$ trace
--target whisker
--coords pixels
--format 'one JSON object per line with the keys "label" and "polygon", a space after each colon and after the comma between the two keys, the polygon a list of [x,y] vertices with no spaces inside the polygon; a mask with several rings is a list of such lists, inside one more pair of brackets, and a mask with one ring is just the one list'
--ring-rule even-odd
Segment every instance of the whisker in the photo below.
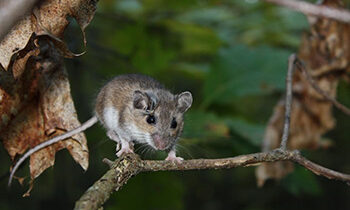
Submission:
{"label": "whisker", "polygon": [[146,159],[148,154],[149,148],[149,146],[147,145],[146,144],[143,148],[143,155]]}
{"label": "whisker", "polygon": [[195,158],[190,154],[190,150],[186,147],[183,146],[179,144],[176,145],[176,150],[177,152],[179,148],[181,151],[182,152],[186,152],[184,153],[192,159]]}
{"label": "whisker", "polygon": [[192,144],[194,145],[191,145],[191,149],[192,147],[194,151],[198,151],[200,154],[204,156],[204,158],[211,158],[212,156],[210,152],[204,147],[196,144]]}
{"label": "whisker", "polygon": [[143,147],[143,152],[142,150],[143,157],[147,159],[147,155],[148,147]]}
{"label": "whisker", "polygon": [[149,146],[147,147],[146,148],[146,155],[147,159],[153,158],[152,157],[153,155],[155,150],[150,146]]}
{"label": "whisker", "polygon": [[136,152],[140,151],[141,154],[143,154],[144,150],[148,145],[146,144],[142,144],[136,149],[138,150],[134,152]]}

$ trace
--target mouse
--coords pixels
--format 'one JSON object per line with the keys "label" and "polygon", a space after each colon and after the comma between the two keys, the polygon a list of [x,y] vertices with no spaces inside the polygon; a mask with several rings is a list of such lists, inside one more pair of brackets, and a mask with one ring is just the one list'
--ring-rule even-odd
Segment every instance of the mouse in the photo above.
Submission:
{"label": "mouse", "polygon": [[176,144],[182,134],[184,125],[184,115],[191,106],[193,101],[192,93],[187,91],[177,94],[173,94],[155,79],[149,76],[140,74],[123,74],[115,77],[104,85],[100,90],[95,101],[94,114],[91,118],[76,128],[63,134],[46,141],[28,150],[16,163],[11,171],[8,184],[10,186],[14,175],[19,166],[31,155],[39,150],[55,143],[66,139],[87,129],[99,121],[105,129],[107,137],[116,143],[116,156],[119,157],[126,153],[134,153],[133,148],[134,143],[146,144],[154,149],[167,152],[167,156],[165,160],[181,164],[183,158],[176,156]]}

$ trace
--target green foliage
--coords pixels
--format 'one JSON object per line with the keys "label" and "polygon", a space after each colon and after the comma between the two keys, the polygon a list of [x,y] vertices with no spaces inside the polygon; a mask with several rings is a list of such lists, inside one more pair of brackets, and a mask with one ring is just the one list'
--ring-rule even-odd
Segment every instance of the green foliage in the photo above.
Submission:
{"label": "green foliage", "polygon": [[284,185],[288,191],[296,196],[300,197],[305,194],[309,194],[314,196],[321,195],[322,190],[321,189],[315,176],[309,171],[302,167],[298,166],[295,168],[295,172],[289,175],[282,181],[282,185]]}
{"label": "green foliage", "polygon": [[191,23],[183,23],[173,20],[169,20],[164,23],[164,25],[167,29],[175,34],[179,35],[181,48],[181,56],[185,56],[212,55],[216,52],[221,43],[217,36],[212,29]]}
{"label": "green foliage", "polygon": [[254,123],[250,123],[244,120],[242,120],[238,118],[232,118],[227,121],[228,125],[232,131],[243,138],[251,144],[257,147],[261,145],[261,141],[264,133],[265,126]]}
{"label": "green foliage", "polygon": [[269,92],[283,89],[284,85],[284,80],[286,69],[287,60],[290,53],[286,51],[267,47],[262,47],[250,49],[242,45],[237,45],[227,49],[221,50],[213,63],[204,86],[204,98],[202,106],[206,107],[212,103],[224,104],[243,96],[265,94]]}
{"label": "green foliage", "polygon": [[[91,116],[92,102],[99,88],[105,81],[118,74],[139,72],[150,75],[161,81],[174,92],[189,90],[194,94],[194,105],[186,116],[185,129],[179,148],[180,155],[186,158],[208,158],[225,157],[259,151],[265,128],[274,106],[283,93],[287,63],[287,58],[291,52],[296,52],[300,43],[302,32],[309,28],[305,16],[287,9],[270,5],[256,0],[237,1],[225,0],[212,0],[202,1],[194,0],[178,1],[156,0],[106,0],[99,2],[99,8],[93,21],[86,31],[88,42],[86,54],[78,59],[67,60],[67,67],[71,81],[72,91],[80,119],[87,119]],[[181,173],[162,173],[142,174],[130,180],[122,190],[112,196],[104,208],[111,209],[299,209],[341,209],[350,209],[348,188],[333,184],[325,185],[330,181],[317,178],[309,172],[297,167],[295,172],[278,184],[270,182],[262,189],[256,189],[253,169],[242,168],[228,171],[190,172],[187,177]],[[0,198],[0,208],[11,209],[19,209],[31,206],[35,208],[65,209],[73,207],[73,202],[96,180],[108,169],[100,162],[104,156],[113,159],[115,151],[113,142],[107,140],[102,129],[94,128],[87,132],[90,151],[90,169],[84,174],[67,156],[57,156],[55,171],[48,174],[51,179],[39,178],[32,194],[37,196],[18,204],[16,195],[21,195],[18,191]],[[339,114],[341,119],[339,129],[329,135],[336,137],[340,143],[330,152],[346,158],[348,145],[349,119]],[[71,31],[66,32],[70,48],[74,52],[80,51],[82,41],[77,25],[72,25]],[[312,154],[321,163],[325,162],[335,168],[347,164],[344,158],[330,157],[327,150],[324,155],[318,157]],[[341,83],[339,99],[349,105],[349,86]],[[341,204],[334,206],[332,198],[335,194]],[[298,205],[299,201],[308,203],[305,207]],[[6,173],[9,164],[1,170]],[[40,201],[44,194],[45,202]],[[4,178],[2,187],[7,183]],[[147,153],[142,158],[149,158]],[[350,169],[345,167],[343,171]]]}
{"label": "green foliage", "polygon": [[110,206],[106,210],[113,209],[167,209],[174,210],[183,209],[184,207],[182,200],[183,199],[184,187],[181,182],[180,178],[169,172],[160,172],[158,173],[144,173],[139,175],[133,179],[129,180],[127,187],[121,189],[120,193],[116,194],[112,199],[108,201],[107,206]]}
{"label": "green foliage", "polygon": [[199,139],[208,138],[215,138],[224,136],[227,132],[227,128],[223,120],[213,113],[204,112],[198,111],[190,111],[186,117],[186,124],[187,122],[184,132],[184,136],[188,137],[189,138],[201,138]]}

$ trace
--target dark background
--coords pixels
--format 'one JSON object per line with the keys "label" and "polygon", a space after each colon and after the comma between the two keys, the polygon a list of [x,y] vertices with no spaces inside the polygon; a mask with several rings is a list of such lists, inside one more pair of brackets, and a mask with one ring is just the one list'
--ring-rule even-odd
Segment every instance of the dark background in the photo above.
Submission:
{"label": "dark background", "polygon": [[[139,72],[153,76],[174,92],[189,90],[193,93],[194,103],[186,117],[185,131],[179,146],[179,154],[186,159],[195,158],[215,158],[232,156],[260,151],[260,146],[266,124],[278,99],[283,95],[288,56],[298,50],[302,34],[310,29],[305,16],[287,9],[270,5],[253,0],[240,1],[216,0],[201,1],[197,0],[176,1],[156,0],[141,1],[135,0],[105,0],[98,3],[99,8],[91,24],[86,31],[88,43],[86,50],[82,45],[82,36],[79,28],[73,20],[66,32],[66,40],[72,51],[77,53],[87,50],[86,54],[78,58],[66,60],[67,68],[71,83],[72,93],[80,120],[83,122],[91,117],[94,98],[101,86],[112,77],[119,74]],[[214,171],[158,172],[140,174],[133,178],[118,192],[113,194],[104,207],[110,209],[238,209],[250,210],[261,209],[267,210],[280,209],[336,209],[343,210],[350,209],[350,189],[348,185],[316,176],[303,168],[296,166],[295,171],[280,181],[268,181],[263,188],[257,188],[253,167]],[[10,160],[4,148],[0,146],[0,157],[2,161],[0,168],[0,189],[0,209],[71,209],[76,201],[90,185],[100,177],[109,168],[101,162],[104,157],[115,159],[115,144],[107,138],[101,126],[95,126],[86,132],[90,153],[90,166],[85,174],[64,149],[57,153],[55,166],[45,171],[36,181],[30,197],[21,198],[28,186],[13,185],[11,189],[6,188]],[[338,127],[324,136],[334,144],[328,150],[302,151],[307,157],[325,166],[344,172],[350,173],[349,139],[350,121],[349,117],[334,109]],[[338,90],[338,100],[350,107],[350,85],[341,81]],[[145,159],[163,159],[167,154],[146,149],[136,151]],[[28,162],[18,174],[29,176]]]}

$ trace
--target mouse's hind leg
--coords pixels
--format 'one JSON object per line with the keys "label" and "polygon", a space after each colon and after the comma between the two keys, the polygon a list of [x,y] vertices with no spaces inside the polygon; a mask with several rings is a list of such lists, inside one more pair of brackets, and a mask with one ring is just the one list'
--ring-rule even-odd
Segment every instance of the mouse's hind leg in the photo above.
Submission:
{"label": "mouse's hind leg", "polygon": [[132,147],[130,147],[132,143],[129,142],[121,138],[120,141],[121,139],[121,148],[116,154],[119,158],[122,154],[127,153],[134,153]]}
{"label": "mouse's hind leg", "polygon": [[113,130],[109,130],[107,133],[107,135],[109,138],[117,143],[116,148],[116,154],[119,158],[122,154],[127,153],[133,153],[133,143],[125,140],[118,135],[118,133]]}

